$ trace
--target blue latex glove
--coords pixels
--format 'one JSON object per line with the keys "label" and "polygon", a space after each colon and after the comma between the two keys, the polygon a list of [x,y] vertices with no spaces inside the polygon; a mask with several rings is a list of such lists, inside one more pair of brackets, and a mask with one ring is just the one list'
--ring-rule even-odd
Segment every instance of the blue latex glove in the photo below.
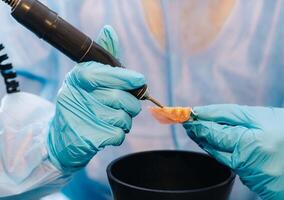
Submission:
{"label": "blue latex glove", "polygon": [[[141,108],[139,100],[126,91],[138,88],[145,84],[145,80],[142,74],[121,68],[114,68],[110,66],[94,62],[87,62],[76,65],[72,71],[68,74],[64,83],[58,94],[56,106],[56,113],[50,125],[48,141],[48,147],[51,160],[56,166],[65,170],[72,170],[80,168],[86,165],[98,151],[109,145],[120,145],[131,128],[132,118],[140,112]],[[119,55],[117,52],[118,46],[117,37],[114,31],[111,27],[107,26],[101,31],[98,41],[101,45],[115,56]]]}
{"label": "blue latex glove", "polygon": [[254,107],[234,105],[211,105],[209,106],[197,107],[193,109],[197,114],[198,121],[188,122],[183,124],[189,136],[196,142],[206,151],[212,156],[222,163],[230,167],[239,175],[242,182],[264,199],[272,199],[277,200],[284,199],[284,109],[279,108]]}

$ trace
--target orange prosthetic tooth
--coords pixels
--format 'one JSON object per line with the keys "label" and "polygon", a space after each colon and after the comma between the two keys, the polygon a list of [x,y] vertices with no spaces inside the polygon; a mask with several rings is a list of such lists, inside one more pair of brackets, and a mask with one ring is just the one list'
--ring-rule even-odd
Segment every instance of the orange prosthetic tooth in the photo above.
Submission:
{"label": "orange prosthetic tooth", "polygon": [[162,107],[164,108],[156,107],[150,107],[149,110],[153,117],[161,123],[164,124],[169,124],[182,123],[189,120],[191,115],[192,109],[188,107]]}

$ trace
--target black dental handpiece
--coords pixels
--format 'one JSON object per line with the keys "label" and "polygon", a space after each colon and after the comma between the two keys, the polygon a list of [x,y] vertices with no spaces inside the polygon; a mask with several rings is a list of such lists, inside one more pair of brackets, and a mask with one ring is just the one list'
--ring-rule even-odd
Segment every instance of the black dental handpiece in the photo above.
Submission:
{"label": "black dental handpiece", "polygon": [[[53,11],[40,2],[36,0],[1,0],[11,6],[12,10],[11,14],[16,20],[38,36],[40,38],[44,40],[59,50],[74,61],[79,62],[94,61],[110,65],[114,67],[123,67],[119,61],[103,48],[92,40],[86,35],[74,27],[66,21],[60,17]],[[140,88],[135,90],[132,90],[129,92],[142,101],[146,99],[151,101],[160,107],[163,107],[158,101],[153,98],[149,96],[147,85],[145,85]]]}

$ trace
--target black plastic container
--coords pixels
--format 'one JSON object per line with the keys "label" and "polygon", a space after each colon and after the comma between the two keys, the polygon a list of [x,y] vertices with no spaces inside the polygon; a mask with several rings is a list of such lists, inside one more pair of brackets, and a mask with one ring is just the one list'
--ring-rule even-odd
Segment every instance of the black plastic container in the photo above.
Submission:
{"label": "black plastic container", "polygon": [[231,191],[235,176],[233,172],[228,168],[222,165],[212,158],[207,155],[202,153],[182,151],[174,151],[167,150],[163,151],[152,151],[136,153],[121,157],[110,163],[107,169],[107,173],[112,190],[114,199],[117,200],[199,200],[227,200]]}

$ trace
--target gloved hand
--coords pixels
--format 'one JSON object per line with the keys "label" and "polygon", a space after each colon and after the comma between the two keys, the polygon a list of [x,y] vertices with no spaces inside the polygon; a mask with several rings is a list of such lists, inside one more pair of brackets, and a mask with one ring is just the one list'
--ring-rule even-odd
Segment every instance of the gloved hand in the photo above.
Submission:
{"label": "gloved hand", "polygon": [[232,168],[239,176],[242,182],[264,199],[273,199],[277,200],[284,199],[284,109],[279,108],[254,107],[234,105],[209,105],[211,106],[196,107],[192,110],[197,113],[197,121],[189,122],[184,123],[184,127],[190,137],[212,156],[222,163]]}
{"label": "gloved hand", "polygon": [[[121,68],[109,66],[94,62],[87,62],[76,65],[72,71],[68,74],[64,83],[58,94],[56,106],[56,113],[50,125],[50,129],[48,139],[48,144],[49,154],[52,161],[56,166],[65,170],[75,170],[86,165],[98,151],[109,145],[120,145],[123,141],[125,137],[125,133],[129,133],[132,122],[132,118],[140,112],[141,108],[139,100],[126,91],[138,88],[145,84],[145,80],[142,74]],[[107,26],[101,31],[97,42],[115,56],[118,56],[118,44],[117,37],[114,31],[111,27]]]}

